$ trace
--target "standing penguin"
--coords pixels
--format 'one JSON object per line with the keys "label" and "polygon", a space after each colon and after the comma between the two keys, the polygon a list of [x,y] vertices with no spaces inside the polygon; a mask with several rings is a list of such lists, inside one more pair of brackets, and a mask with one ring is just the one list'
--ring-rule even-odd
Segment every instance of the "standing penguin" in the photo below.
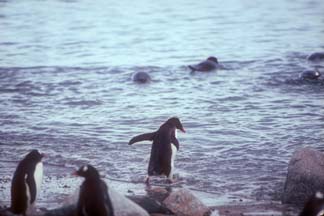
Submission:
{"label": "standing penguin", "polygon": [[180,121],[177,117],[172,117],[162,124],[158,130],[154,132],[150,133],[142,134],[134,137],[130,140],[128,144],[131,145],[134,143],[145,140],[153,141],[152,145],[150,158],[148,170],[148,175],[146,179],[146,183],[149,184],[149,177],[155,175],[166,175],[171,183],[172,182],[174,165],[174,162],[176,154],[179,149],[179,143],[176,137],[176,129],[182,130],[180,131],[185,132],[185,131]]}
{"label": "standing penguin", "polygon": [[30,213],[30,211],[35,203],[36,199],[39,194],[43,176],[43,168],[42,159],[44,155],[37,150],[33,150],[27,154],[23,160],[19,163],[13,177],[11,188],[11,205],[10,209],[12,213],[26,215]]}
{"label": "standing penguin", "polygon": [[80,188],[79,198],[77,205],[77,216],[114,216],[114,212],[110,198],[108,194],[108,188],[104,181],[101,180],[98,172],[93,166],[89,165],[84,165],[77,171],[74,174],[78,176],[84,177],[85,179]]}

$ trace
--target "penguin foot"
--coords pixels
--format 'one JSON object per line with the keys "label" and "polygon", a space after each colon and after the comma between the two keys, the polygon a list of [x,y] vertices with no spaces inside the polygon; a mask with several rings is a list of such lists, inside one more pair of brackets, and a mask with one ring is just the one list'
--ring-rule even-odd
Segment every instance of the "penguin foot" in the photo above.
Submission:
{"label": "penguin foot", "polygon": [[174,182],[174,180],[168,178],[166,181],[168,184],[173,184]]}
{"label": "penguin foot", "polygon": [[149,178],[151,177],[147,176],[145,179],[145,183],[146,185],[150,185]]}

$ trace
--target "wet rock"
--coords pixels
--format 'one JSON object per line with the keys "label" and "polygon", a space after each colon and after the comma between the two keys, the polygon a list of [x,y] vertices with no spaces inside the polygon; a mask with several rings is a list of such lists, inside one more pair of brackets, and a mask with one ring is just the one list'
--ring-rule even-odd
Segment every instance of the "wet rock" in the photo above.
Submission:
{"label": "wet rock", "polygon": [[111,199],[112,204],[114,209],[115,216],[149,216],[149,215],[145,210],[135,203],[129,199],[112,189],[109,189],[109,195]]}
{"label": "wet rock", "polygon": [[15,214],[11,213],[7,208],[7,207],[0,206],[0,216],[15,216]]}
{"label": "wet rock", "polygon": [[186,189],[178,189],[174,190],[174,188],[155,187],[147,189],[147,195],[143,196],[133,196],[129,198],[135,202],[147,211],[152,215],[166,215],[189,216],[201,216],[210,215],[211,212],[209,208],[207,207],[188,190]]}
{"label": "wet rock", "polygon": [[151,188],[148,190],[147,191],[148,196],[152,198],[161,202],[163,202],[165,199],[166,198],[170,195],[170,190],[169,192],[166,188],[160,187],[153,187],[155,188]]}
{"label": "wet rock", "polygon": [[153,214],[157,214],[168,215],[173,213],[167,208],[165,206],[163,203],[164,199],[170,195],[169,191],[162,187],[152,187],[154,188],[150,188],[146,189],[147,195],[141,196],[128,196],[130,197],[127,197],[140,206],[152,215]]}
{"label": "wet rock", "polygon": [[150,216],[168,216],[170,214],[164,214],[156,213],[152,213],[154,214],[150,214]]}
{"label": "wet rock", "polygon": [[168,209],[157,199],[147,196],[132,196],[128,198],[140,206],[150,214],[164,214],[162,215],[168,214],[172,214],[172,212]]}
{"label": "wet rock", "polygon": [[282,199],[282,203],[296,204],[301,206],[310,197],[318,191],[324,192],[323,184],[324,186],[324,154],[316,150],[309,148],[303,148],[296,151],[293,155],[289,163],[288,167],[288,171],[287,178],[285,183],[284,192]]}
{"label": "wet rock", "polygon": [[50,210],[49,210],[43,215],[46,216],[75,216],[76,208],[76,206],[74,205],[67,205],[69,206],[65,206],[61,208]]}
{"label": "wet rock", "polygon": [[[114,210],[115,216],[149,216],[149,215],[145,210],[135,203],[129,199],[115,191],[115,190],[111,188],[110,187],[108,191]],[[64,205],[63,203],[64,206],[60,208],[48,211],[45,216],[74,216],[74,213],[76,208],[76,204],[78,200],[78,196],[79,192],[77,189],[76,192],[69,197],[69,198],[65,200]]]}
{"label": "wet rock", "polygon": [[[4,206],[0,206],[0,216],[20,216],[20,214],[15,214],[10,211],[9,208],[8,208]],[[34,208],[33,211],[30,212],[29,215],[36,216],[43,216],[44,212],[42,211],[36,211]]]}
{"label": "wet rock", "polygon": [[172,194],[170,194],[163,202],[163,204],[175,214],[178,216],[203,216],[210,215],[210,209],[206,206],[189,191],[190,190],[184,189],[180,189],[170,193]]}

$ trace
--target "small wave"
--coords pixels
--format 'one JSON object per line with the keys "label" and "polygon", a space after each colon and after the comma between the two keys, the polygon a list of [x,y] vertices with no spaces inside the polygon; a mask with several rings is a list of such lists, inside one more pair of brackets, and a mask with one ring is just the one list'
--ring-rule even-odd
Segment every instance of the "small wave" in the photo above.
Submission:
{"label": "small wave", "polygon": [[66,81],[60,82],[59,85],[66,86],[71,86],[80,85],[83,83],[79,81],[67,80]]}
{"label": "small wave", "polygon": [[287,79],[283,82],[286,84],[293,85],[301,86],[299,85],[303,85],[320,86],[324,86],[324,80],[320,79],[318,80],[314,80],[298,79]]}
{"label": "small wave", "polygon": [[85,106],[89,107],[102,105],[103,103],[102,101],[98,100],[71,100],[73,101],[69,101],[65,103],[66,105],[73,106]]}

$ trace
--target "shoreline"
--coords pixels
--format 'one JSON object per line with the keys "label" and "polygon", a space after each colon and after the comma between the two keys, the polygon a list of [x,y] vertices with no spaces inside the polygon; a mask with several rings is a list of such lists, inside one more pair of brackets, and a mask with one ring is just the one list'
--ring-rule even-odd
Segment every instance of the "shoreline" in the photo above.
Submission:
{"label": "shoreline", "polygon": [[[264,201],[233,199],[232,201],[221,199],[216,195],[198,191],[191,190],[193,194],[214,212],[212,215],[216,215],[225,216],[240,216],[244,215],[249,216],[256,215],[271,216],[269,215],[278,216],[284,215],[287,216],[294,216],[298,214],[299,210],[295,206],[284,205],[277,201]],[[65,204],[71,202],[71,199],[75,199],[75,195],[74,195],[82,181],[82,178],[74,178],[70,176],[57,176],[53,177],[46,177],[43,181],[42,192],[37,202],[37,208],[42,210],[46,209],[48,210],[61,207]],[[108,186],[126,197],[145,196],[146,194],[145,183],[134,183],[123,181],[107,180]],[[0,206],[10,206],[10,192],[11,178],[6,178],[0,178],[0,194],[1,198],[0,202]],[[173,188],[186,188],[184,184]]]}

